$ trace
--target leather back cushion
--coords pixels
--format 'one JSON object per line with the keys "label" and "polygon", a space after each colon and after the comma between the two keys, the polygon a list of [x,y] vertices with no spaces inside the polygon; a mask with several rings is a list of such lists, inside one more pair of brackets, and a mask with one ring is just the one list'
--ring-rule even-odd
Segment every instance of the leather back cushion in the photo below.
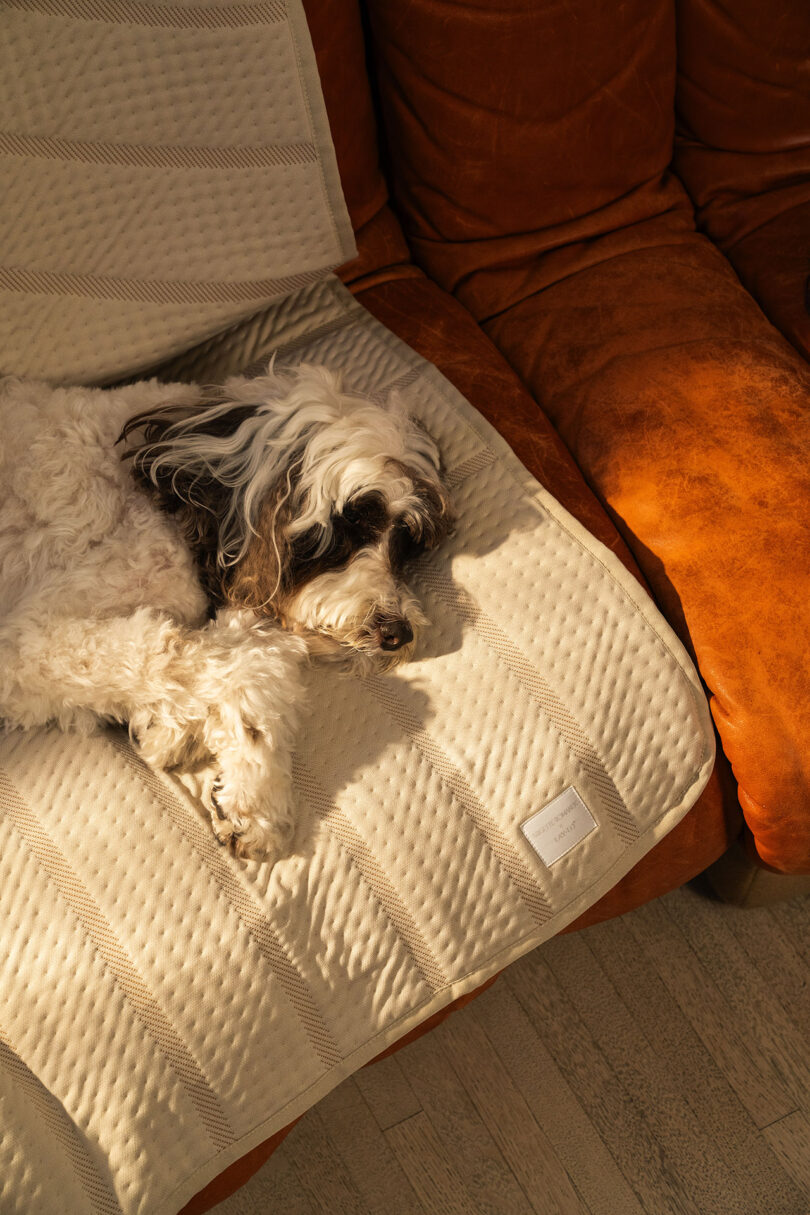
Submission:
{"label": "leather back cushion", "polygon": [[[675,212],[674,228],[691,227],[691,209],[682,187],[667,172],[673,143],[676,48],[674,13],[668,0],[632,0],[618,7],[609,0],[574,0],[565,5],[515,4],[508,0],[440,5],[433,0],[410,0],[404,20],[401,0],[366,0],[381,102],[391,154],[390,181],[394,200],[416,260],[445,288],[455,293],[481,320],[591,261],[593,240]],[[645,233],[635,228],[632,240],[642,242]],[[532,266],[530,284],[523,268]]]}

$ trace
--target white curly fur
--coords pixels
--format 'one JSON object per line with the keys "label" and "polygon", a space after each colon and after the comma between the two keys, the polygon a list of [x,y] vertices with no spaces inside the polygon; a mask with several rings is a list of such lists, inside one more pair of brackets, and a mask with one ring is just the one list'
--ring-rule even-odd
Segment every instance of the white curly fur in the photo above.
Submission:
{"label": "white curly fur", "polygon": [[[148,382],[112,390],[61,388],[9,378],[0,383],[0,715],[8,729],[54,722],[64,729],[93,730],[101,719],[127,723],[146,761],[159,768],[213,758],[218,774],[213,817],[215,832],[245,854],[278,855],[288,843],[293,825],[291,755],[304,701],[307,630],[351,644],[362,634],[368,650],[368,618],[377,603],[419,622],[420,613],[383,556],[383,546],[356,555],[346,570],[321,574],[288,603],[300,635],[239,606],[221,609],[212,621],[191,553],[172,517],[161,512],[135,480],[115,441],[132,416],[164,405],[195,406],[196,415],[215,408],[199,388]],[[303,499],[291,529],[329,525],[329,514],[366,486],[383,490],[392,511],[412,509],[413,483],[385,465],[406,459],[425,477],[436,479],[438,458],[431,441],[396,415],[359,398],[341,397],[339,384],[329,374],[306,368],[296,381],[275,376],[271,368],[264,380],[233,380],[225,387],[229,400],[258,402],[254,418],[222,446],[180,426],[172,439],[171,458],[213,468],[234,494],[219,559],[238,562],[255,528],[259,504],[296,446]]]}

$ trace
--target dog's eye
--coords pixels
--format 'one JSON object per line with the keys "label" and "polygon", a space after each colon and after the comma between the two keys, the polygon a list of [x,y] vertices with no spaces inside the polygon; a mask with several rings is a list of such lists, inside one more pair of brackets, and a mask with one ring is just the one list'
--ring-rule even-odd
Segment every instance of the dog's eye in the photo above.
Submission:
{"label": "dog's eye", "polygon": [[295,538],[290,547],[289,574],[295,584],[303,577],[310,578],[320,573],[336,570],[347,564],[357,546],[353,541],[348,529],[338,521],[338,525],[334,526],[334,519],[330,538],[326,547],[322,549],[323,532],[321,528],[315,527]]}
{"label": "dog's eye", "polygon": [[295,537],[290,544],[289,576],[294,585],[304,579],[310,579],[320,573],[336,571],[344,567],[357,551],[377,541],[387,525],[388,514],[384,498],[377,493],[368,493],[350,500],[339,514],[333,514],[330,520],[327,545],[323,546],[325,535],[322,528],[315,527]]}
{"label": "dog's eye", "polygon": [[391,561],[394,566],[400,565],[416,558],[423,552],[426,546],[423,536],[417,536],[404,521],[400,521],[391,529],[390,544]]}
{"label": "dog's eye", "polygon": [[367,493],[351,499],[346,503],[340,515],[334,517],[332,523],[336,532],[347,531],[355,544],[360,547],[375,542],[384,529],[387,521],[387,508],[383,497],[376,493]]}

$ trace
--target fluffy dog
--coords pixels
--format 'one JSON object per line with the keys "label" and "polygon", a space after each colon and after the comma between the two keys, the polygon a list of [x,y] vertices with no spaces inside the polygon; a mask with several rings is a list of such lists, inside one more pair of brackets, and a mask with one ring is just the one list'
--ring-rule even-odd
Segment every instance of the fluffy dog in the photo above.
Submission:
{"label": "fluffy dog", "polygon": [[28,728],[55,721],[62,729],[95,729],[101,720],[125,723],[146,762],[156,767],[187,767],[208,761],[217,773],[210,804],[215,833],[242,855],[277,857],[287,847],[294,827],[290,760],[305,698],[304,666],[311,654],[386,668],[410,655],[423,615],[402,580],[408,561],[446,535],[452,521],[435,442],[394,401],[385,408],[343,390],[337,377],[319,366],[280,372],[271,363],[263,376],[232,378],[218,391],[152,381],[112,390],[61,388],[9,378],[0,384],[0,715],[8,727]]}

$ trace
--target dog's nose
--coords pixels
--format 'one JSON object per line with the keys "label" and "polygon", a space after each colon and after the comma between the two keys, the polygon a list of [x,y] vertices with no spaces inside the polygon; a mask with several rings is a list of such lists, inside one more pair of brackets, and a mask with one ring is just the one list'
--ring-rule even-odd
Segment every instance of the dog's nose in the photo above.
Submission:
{"label": "dog's nose", "polygon": [[376,629],[379,647],[385,651],[396,651],[413,640],[413,630],[407,621],[403,619],[385,621]]}

